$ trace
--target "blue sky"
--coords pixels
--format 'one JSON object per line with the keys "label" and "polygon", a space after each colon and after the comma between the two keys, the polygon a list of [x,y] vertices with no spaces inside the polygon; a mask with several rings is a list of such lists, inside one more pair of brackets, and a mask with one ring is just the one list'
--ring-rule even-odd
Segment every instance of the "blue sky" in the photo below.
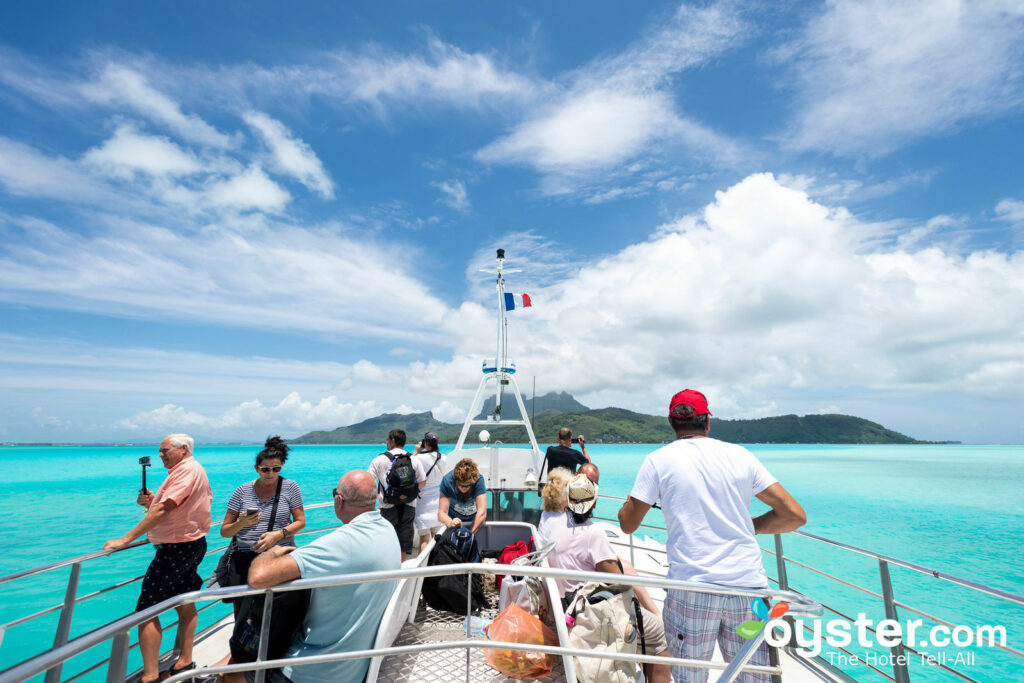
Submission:
{"label": "blue sky", "polygon": [[1024,10],[1018,2],[835,2],[756,7],[743,3],[167,3],[3,3],[0,15],[0,441],[142,441],[185,430],[204,440],[257,440],[347,424],[387,411],[433,410],[440,419],[461,421],[493,343],[493,284],[478,272],[501,246],[521,272],[509,284],[532,295],[534,308],[512,314],[510,336],[523,381],[542,392],[567,390],[592,407],[614,405],[659,415],[673,392],[687,386],[705,389],[715,414],[727,418],[832,412],[860,415],[920,438],[1021,443],[1024,400],[1024,174]]}

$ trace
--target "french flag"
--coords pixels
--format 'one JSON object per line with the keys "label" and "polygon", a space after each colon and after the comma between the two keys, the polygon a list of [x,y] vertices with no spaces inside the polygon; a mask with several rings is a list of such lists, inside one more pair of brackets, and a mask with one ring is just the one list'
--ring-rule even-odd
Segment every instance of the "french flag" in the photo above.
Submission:
{"label": "french flag", "polygon": [[521,294],[505,293],[504,296],[506,310],[514,310],[517,306],[523,308],[532,306],[531,297],[526,293]]}

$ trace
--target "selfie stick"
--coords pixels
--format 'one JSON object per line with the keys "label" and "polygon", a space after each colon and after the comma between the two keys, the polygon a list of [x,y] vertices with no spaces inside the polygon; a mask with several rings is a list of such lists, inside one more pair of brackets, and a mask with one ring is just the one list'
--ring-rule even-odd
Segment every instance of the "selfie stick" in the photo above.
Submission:
{"label": "selfie stick", "polygon": [[142,468],[142,490],[143,492],[147,490],[146,483],[146,468],[151,466],[150,457],[148,456],[144,456],[139,458],[139,462]]}

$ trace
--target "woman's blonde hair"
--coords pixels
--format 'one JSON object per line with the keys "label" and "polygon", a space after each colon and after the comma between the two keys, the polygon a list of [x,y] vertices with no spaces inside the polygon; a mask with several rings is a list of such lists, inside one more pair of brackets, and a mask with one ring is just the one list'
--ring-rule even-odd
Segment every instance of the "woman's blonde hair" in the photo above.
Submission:
{"label": "woman's blonde hair", "polygon": [[567,486],[573,474],[567,469],[562,467],[558,467],[548,472],[547,481],[542,490],[543,510],[549,512],[561,512],[565,511],[567,504]]}
{"label": "woman's blonde hair", "polygon": [[469,458],[462,458],[456,465],[453,471],[455,481],[460,484],[464,485],[476,483],[479,477],[479,471],[476,462]]}

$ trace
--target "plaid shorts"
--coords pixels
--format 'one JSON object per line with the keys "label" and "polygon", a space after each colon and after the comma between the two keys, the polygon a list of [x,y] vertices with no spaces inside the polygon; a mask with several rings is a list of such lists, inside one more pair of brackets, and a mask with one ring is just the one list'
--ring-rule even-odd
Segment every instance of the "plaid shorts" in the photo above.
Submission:
{"label": "plaid shorts", "polygon": [[[726,662],[731,661],[747,641],[738,634],[736,629],[740,624],[755,618],[751,609],[751,599],[746,597],[669,590],[665,600],[663,615],[670,657],[706,660],[711,661],[716,641]],[[706,683],[708,676],[708,669],[672,666],[673,680],[677,683]],[[762,642],[747,664],[769,665],[768,645]],[[769,683],[770,675],[742,673],[737,680],[743,683]]]}

